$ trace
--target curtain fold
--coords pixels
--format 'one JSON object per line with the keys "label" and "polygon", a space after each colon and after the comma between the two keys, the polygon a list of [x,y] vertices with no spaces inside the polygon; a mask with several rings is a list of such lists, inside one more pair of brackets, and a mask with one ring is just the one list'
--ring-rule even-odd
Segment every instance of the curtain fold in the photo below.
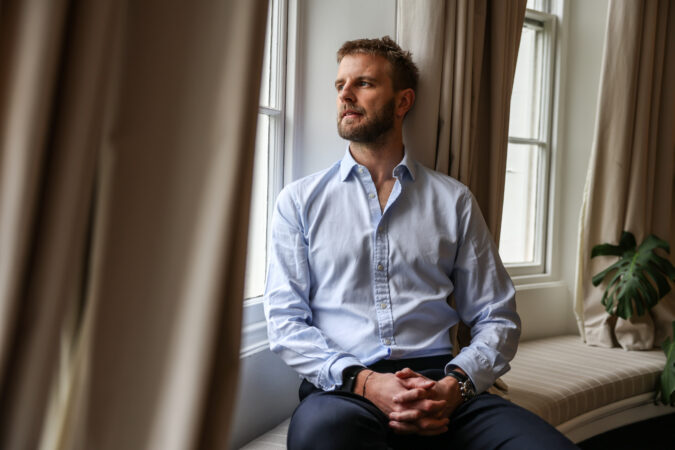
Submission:
{"label": "curtain fold", "polygon": [[610,257],[589,258],[592,246],[605,242],[617,243],[623,229],[631,231],[639,243],[651,232],[675,246],[675,104],[675,7],[667,0],[636,2],[628,0],[613,0],[610,4],[595,136],[580,219],[577,283],[575,310],[582,335],[588,344],[608,347],[618,344],[627,349],[648,349],[660,344],[671,331],[670,322],[675,319],[675,294],[670,293],[646,316],[628,321],[612,319],[601,304],[602,288],[592,286],[591,277],[612,263]]}
{"label": "curtain fold", "polygon": [[[417,159],[426,166],[447,174],[467,185],[474,195],[495,241],[499,243],[505,182],[510,102],[527,0],[507,1],[469,0],[397,0],[397,41],[402,47],[411,51],[420,71],[420,79],[415,105],[404,125],[404,141],[406,146]],[[454,351],[458,351],[470,342],[470,329],[461,322],[451,332]],[[454,303],[452,296],[448,302]]]}
{"label": "curtain fold", "polygon": [[476,198],[495,240],[499,241],[505,177],[510,101],[525,10],[526,0],[511,1],[467,0],[399,0],[397,11],[397,41],[405,48],[410,50],[421,71],[420,83],[416,104],[405,124],[405,144],[423,164],[452,176],[468,186]]}
{"label": "curtain fold", "polygon": [[2,38],[0,61],[1,117],[0,239],[2,243],[0,254],[0,327],[2,364],[0,368],[0,448],[37,448],[52,387],[59,372],[61,351],[68,338],[81,299],[83,279],[87,262],[88,231],[96,162],[96,149],[101,130],[102,93],[107,81],[105,52],[107,45],[112,2],[100,2],[95,9],[85,3],[72,5],[65,1],[28,0],[23,2],[5,2],[0,18]]}
{"label": "curtain fold", "polygon": [[151,449],[227,448],[237,380],[247,231],[257,110],[268,0],[230,2],[217,0],[181,1],[131,1],[30,0],[3,2],[0,19],[0,244],[0,448]]}

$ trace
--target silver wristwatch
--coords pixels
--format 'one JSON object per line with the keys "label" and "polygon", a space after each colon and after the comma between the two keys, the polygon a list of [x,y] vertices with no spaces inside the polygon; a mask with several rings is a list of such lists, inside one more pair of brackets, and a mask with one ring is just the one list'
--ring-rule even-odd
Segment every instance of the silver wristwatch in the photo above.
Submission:
{"label": "silver wristwatch", "polygon": [[472,399],[476,396],[476,391],[474,386],[472,382],[469,377],[455,370],[452,370],[446,375],[455,378],[458,382],[461,396],[464,402],[468,401]]}

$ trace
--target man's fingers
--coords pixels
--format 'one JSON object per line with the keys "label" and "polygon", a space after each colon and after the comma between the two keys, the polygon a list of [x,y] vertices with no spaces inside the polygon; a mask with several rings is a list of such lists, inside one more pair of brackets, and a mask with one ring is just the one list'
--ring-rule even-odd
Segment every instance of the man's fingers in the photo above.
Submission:
{"label": "man's fingers", "polygon": [[420,404],[419,408],[424,411],[428,413],[435,413],[444,410],[447,405],[447,401],[443,400],[425,400]]}
{"label": "man's fingers", "polygon": [[411,423],[394,421],[389,421],[389,427],[397,434],[411,434],[418,433],[421,431],[415,424]]}
{"label": "man's fingers", "polygon": [[413,388],[407,391],[400,393],[393,397],[393,401],[396,403],[404,403],[417,401],[423,399],[427,397],[427,391],[420,389]]}
{"label": "man's fingers", "polygon": [[406,410],[398,412],[393,412],[389,414],[389,419],[393,421],[402,422],[414,422],[418,420],[422,417],[422,411],[414,409],[409,409],[411,410]]}
{"label": "man's fingers", "polygon": [[433,387],[436,382],[425,377],[409,368],[405,368],[400,370],[395,373],[395,376],[401,381],[402,385],[408,389],[429,389]]}
{"label": "man's fingers", "polygon": [[416,376],[422,376],[408,368],[404,368],[404,369],[398,371],[394,374],[399,378],[404,379]]}
{"label": "man's fingers", "polygon": [[441,429],[446,428],[447,432],[447,426],[449,422],[449,418],[439,418],[425,417],[416,422],[416,424],[420,430],[420,433],[426,432],[430,432],[434,434],[441,434],[436,432]]}
{"label": "man's fingers", "polygon": [[421,378],[410,378],[402,381],[403,386],[409,389],[431,389],[435,385],[435,381]]}
{"label": "man's fingers", "polygon": [[423,418],[424,417],[429,417],[441,420],[446,416],[442,414],[447,404],[444,400],[435,401],[426,399],[421,401],[410,403],[404,406],[407,409],[401,409],[390,413],[388,417],[392,420],[406,422],[415,421]]}

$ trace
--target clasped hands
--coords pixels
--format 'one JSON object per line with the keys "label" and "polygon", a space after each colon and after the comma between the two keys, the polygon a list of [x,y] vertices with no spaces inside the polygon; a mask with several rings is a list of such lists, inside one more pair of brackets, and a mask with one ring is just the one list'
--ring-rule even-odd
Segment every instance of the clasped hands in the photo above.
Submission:
{"label": "clasped hands", "polygon": [[446,377],[438,381],[431,380],[410,369],[406,368],[393,374],[389,373],[361,373],[360,382],[362,386],[365,380],[365,389],[355,391],[365,393],[365,397],[373,403],[389,417],[389,425],[397,434],[416,434],[429,436],[441,434],[448,431],[449,416],[462,402],[458,381],[451,377]]}

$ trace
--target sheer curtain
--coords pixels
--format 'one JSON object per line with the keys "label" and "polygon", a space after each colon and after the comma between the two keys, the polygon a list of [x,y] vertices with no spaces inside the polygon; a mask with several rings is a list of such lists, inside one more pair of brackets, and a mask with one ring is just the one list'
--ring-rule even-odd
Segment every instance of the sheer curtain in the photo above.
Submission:
{"label": "sheer curtain", "polygon": [[0,11],[0,353],[0,448],[160,449],[226,448],[237,377],[246,240],[258,96],[268,1],[224,2],[219,0],[179,1],[132,1],[29,0],[4,2]]}
{"label": "sheer curtain", "polygon": [[645,317],[628,321],[611,319],[601,305],[602,289],[591,285],[591,277],[611,263],[611,258],[606,257],[590,259],[591,247],[604,242],[618,243],[622,230],[631,231],[639,242],[651,232],[675,245],[675,6],[668,0],[637,2],[630,0],[613,0],[610,4],[596,130],[581,214],[575,310],[582,335],[588,344],[608,347],[618,344],[627,349],[648,349],[660,344],[671,329],[670,324],[675,318],[675,295],[671,292]]}
{"label": "sheer curtain", "polygon": [[397,17],[397,40],[405,48],[410,50],[421,71],[420,85],[415,107],[406,121],[405,138],[406,145],[423,164],[454,177],[469,187],[476,198],[495,240],[499,241],[506,166],[506,157],[511,94],[527,0],[508,1],[470,0],[398,0]]}

